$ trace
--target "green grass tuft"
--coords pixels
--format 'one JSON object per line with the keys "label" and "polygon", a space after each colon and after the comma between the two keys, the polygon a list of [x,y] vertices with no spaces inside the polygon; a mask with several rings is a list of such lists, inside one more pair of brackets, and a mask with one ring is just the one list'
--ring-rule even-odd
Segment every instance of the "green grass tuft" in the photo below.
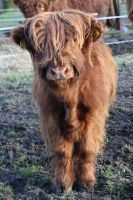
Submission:
{"label": "green grass tuft", "polygon": [[10,136],[14,138],[18,137],[17,136],[17,133],[15,131],[11,131],[7,134]]}
{"label": "green grass tuft", "polygon": [[74,200],[74,196],[70,195],[72,196],[65,196],[65,195],[61,197],[61,200]]}
{"label": "green grass tuft", "polygon": [[124,68],[122,67],[133,68],[133,54],[125,53],[127,54],[115,56],[115,59],[119,69],[120,69]]}
{"label": "green grass tuft", "polygon": [[12,73],[6,76],[6,81],[7,81],[13,84],[21,84],[21,85],[25,84],[29,84],[31,81],[31,76],[30,75],[22,74],[14,73]]}
{"label": "green grass tuft", "polygon": [[12,187],[8,184],[0,182],[0,200],[5,200],[9,199],[7,200],[11,199],[10,196],[12,196]]}
{"label": "green grass tuft", "polygon": [[[14,160],[16,161],[13,162],[13,166],[16,168],[21,168],[27,167],[27,157],[24,155],[22,155],[22,156]],[[26,169],[27,169],[28,168],[26,168]]]}
{"label": "green grass tuft", "polygon": [[111,178],[115,176],[115,174],[113,170],[109,168],[108,168],[104,170],[103,175],[107,178]]}
{"label": "green grass tuft", "polygon": [[24,168],[23,172],[23,176],[27,177],[31,177],[37,174],[40,170],[40,166],[32,165],[32,166]]}

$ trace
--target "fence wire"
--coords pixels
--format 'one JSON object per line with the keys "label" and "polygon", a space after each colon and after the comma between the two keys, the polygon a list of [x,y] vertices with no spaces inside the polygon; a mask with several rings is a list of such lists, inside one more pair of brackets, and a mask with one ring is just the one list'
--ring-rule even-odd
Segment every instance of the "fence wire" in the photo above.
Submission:
{"label": "fence wire", "polygon": [[[117,16],[101,17],[97,17],[97,19],[101,21],[109,19],[111,20],[114,19],[126,19],[129,17],[126,15],[120,15],[122,16]],[[11,19],[0,19],[1,24],[3,22],[17,22],[18,24],[19,27],[21,22],[22,24],[25,20],[25,18],[16,18],[18,19],[13,18]],[[5,33],[5,34],[10,32],[11,31],[16,27],[17,27],[17,25],[15,26],[1,27],[0,30],[0,32]],[[124,41],[110,42],[106,42],[107,45],[121,44],[133,42],[133,40],[122,40]],[[3,9],[3,10],[1,9],[0,11],[4,12],[5,11],[11,11],[11,12],[15,11],[19,11],[19,9]],[[98,14],[96,13],[95,13],[96,15]],[[20,25],[23,26],[23,24]],[[127,25],[130,26],[130,24]],[[28,19],[30,19],[29,17]],[[13,56],[12,54],[11,56]]]}

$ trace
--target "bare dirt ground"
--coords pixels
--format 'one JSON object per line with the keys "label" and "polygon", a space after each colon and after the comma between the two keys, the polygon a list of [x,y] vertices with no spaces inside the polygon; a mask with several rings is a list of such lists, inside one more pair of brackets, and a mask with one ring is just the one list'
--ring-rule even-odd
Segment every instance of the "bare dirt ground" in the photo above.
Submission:
{"label": "bare dirt ground", "polygon": [[[53,189],[53,176],[51,162],[51,158],[48,154],[45,148],[45,144],[40,134],[39,125],[38,110],[32,97],[31,90],[32,68],[28,54],[20,50],[16,47],[10,46],[10,42],[6,42],[7,48],[5,48],[5,44],[0,46],[0,119],[0,200],[81,200],[131,200],[133,197],[133,179],[131,169],[132,165],[131,156],[133,152],[133,142],[132,138],[133,124],[133,55],[130,51],[129,44],[120,49],[113,47],[114,55],[121,54],[123,55],[116,57],[119,67],[119,75],[117,99],[115,104],[110,112],[110,117],[107,123],[107,135],[104,152],[98,159],[97,172],[97,185],[93,188],[89,188],[83,191],[76,191],[75,189],[71,195],[56,194]],[[19,54],[23,54],[23,60],[22,56],[6,58],[4,56],[9,54],[12,55],[16,53]],[[122,54],[126,52],[130,54]],[[126,50],[123,51],[124,47]]]}

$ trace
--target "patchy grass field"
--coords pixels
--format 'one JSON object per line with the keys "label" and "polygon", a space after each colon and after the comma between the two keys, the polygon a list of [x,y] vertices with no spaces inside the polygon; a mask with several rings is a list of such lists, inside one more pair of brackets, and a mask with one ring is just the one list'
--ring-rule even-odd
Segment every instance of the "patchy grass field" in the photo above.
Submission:
{"label": "patchy grass field", "polygon": [[131,169],[131,156],[133,152],[132,138],[133,122],[133,53],[127,53],[123,55],[115,56],[117,62],[119,67],[119,80],[117,98],[116,102],[110,113],[110,117],[107,124],[107,136],[105,148],[103,155],[99,157],[97,169],[97,185],[93,188],[89,188],[81,192],[75,190],[72,194],[68,196],[54,193],[52,182],[53,178],[53,173],[51,162],[51,158],[47,153],[44,142],[40,136],[38,111],[31,94],[32,66],[28,52],[21,50],[10,42],[10,40],[6,40],[5,42],[1,42],[0,49],[0,200],[132,200],[133,185],[132,181],[133,179]]}

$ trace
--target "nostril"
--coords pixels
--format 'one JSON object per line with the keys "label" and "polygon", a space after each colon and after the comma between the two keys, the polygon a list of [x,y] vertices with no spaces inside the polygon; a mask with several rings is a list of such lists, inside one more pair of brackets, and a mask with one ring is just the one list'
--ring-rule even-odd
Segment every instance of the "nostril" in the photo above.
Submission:
{"label": "nostril", "polygon": [[68,72],[68,68],[66,67],[64,71],[64,74],[67,74]]}
{"label": "nostril", "polygon": [[56,75],[56,71],[53,69],[51,69],[51,73],[54,77]]}
{"label": "nostril", "polygon": [[64,76],[65,74],[66,76],[69,70],[69,68],[65,66],[66,67],[60,67],[60,69],[56,68],[51,68],[51,75],[55,77],[55,76],[59,75],[63,75]]}

